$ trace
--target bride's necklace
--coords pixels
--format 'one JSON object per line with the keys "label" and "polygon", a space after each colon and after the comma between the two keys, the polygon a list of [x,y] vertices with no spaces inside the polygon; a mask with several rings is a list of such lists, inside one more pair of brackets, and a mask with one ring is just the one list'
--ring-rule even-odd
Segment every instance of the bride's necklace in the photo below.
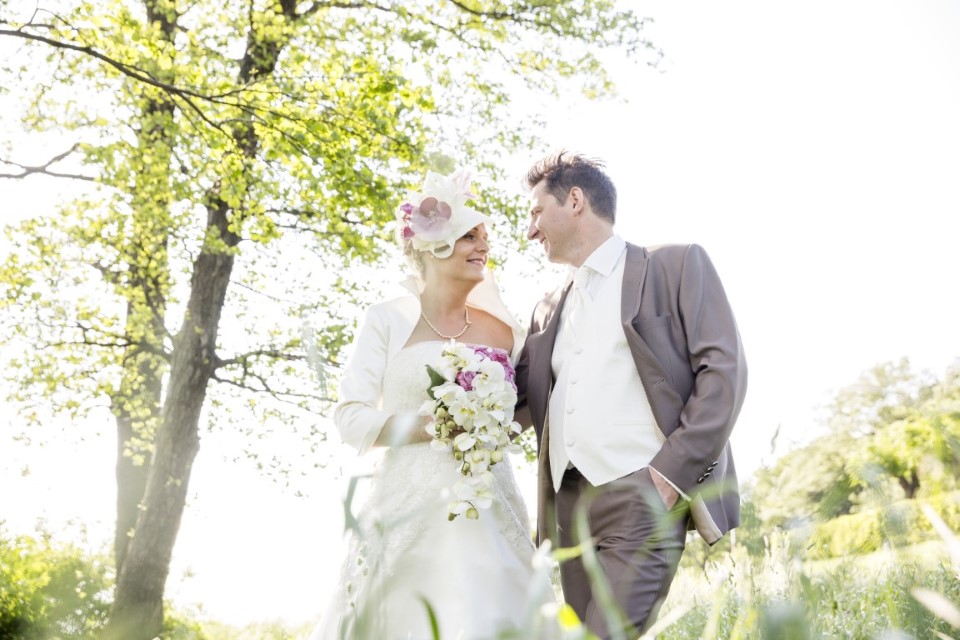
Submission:
{"label": "bride's necklace", "polygon": [[446,335],[440,332],[429,320],[426,316],[422,310],[421,312],[421,316],[430,328],[440,337],[449,340],[453,340],[461,337],[472,324],[469,318],[469,314],[468,307],[465,306],[464,315],[464,319],[465,323],[462,329],[457,333],[453,335]]}

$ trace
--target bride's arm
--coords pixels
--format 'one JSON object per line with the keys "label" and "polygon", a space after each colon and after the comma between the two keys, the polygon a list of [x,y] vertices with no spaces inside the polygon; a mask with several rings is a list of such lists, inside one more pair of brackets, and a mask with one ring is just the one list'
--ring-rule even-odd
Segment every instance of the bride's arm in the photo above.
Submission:
{"label": "bride's arm", "polygon": [[381,384],[387,356],[388,328],[377,307],[373,306],[367,310],[353,342],[351,354],[345,366],[339,389],[339,400],[334,412],[334,421],[343,441],[357,449],[362,455],[373,445],[390,415],[379,410]]}
{"label": "bride's arm", "polygon": [[374,443],[374,446],[396,446],[431,441],[431,436],[426,432],[426,427],[434,421],[432,417],[409,413],[391,415],[384,424],[379,435]]}
{"label": "bride's arm", "polygon": [[383,378],[387,363],[389,336],[389,324],[379,304],[369,308],[355,337],[352,353],[345,367],[340,385],[339,400],[334,412],[334,420],[343,441],[357,449],[362,454],[374,446],[394,446],[427,441],[431,438],[424,429],[433,419],[429,417],[422,417],[414,413],[404,414],[391,414],[380,410]]}

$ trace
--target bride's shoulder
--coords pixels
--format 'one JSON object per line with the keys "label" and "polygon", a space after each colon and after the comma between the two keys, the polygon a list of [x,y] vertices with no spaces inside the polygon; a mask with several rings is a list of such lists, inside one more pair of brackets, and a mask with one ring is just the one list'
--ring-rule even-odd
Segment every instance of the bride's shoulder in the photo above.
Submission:
{"label": "bride's shoulder", "polygon": [[362,324],[378,331],[385,331],[390,333],[406,331],[416,324],[420,313],[419,301],[413,295],[406,295],[379,301],[368,306],[363,314]]}
{"label": "bride's shoulder", "polygon": [[419,302],[415,296],[408,294],[378,301],[372,304],[368,307],[366,313],[373,316],[408,315],[411,311],[419,313]]}

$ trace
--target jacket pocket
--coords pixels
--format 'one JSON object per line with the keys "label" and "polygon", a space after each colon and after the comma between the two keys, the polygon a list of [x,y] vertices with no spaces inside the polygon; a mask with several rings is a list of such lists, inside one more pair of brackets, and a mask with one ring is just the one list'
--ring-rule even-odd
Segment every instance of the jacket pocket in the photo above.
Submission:
{"label": "jacket pocket", "polygon": [[639,316],[633,319],[632,323],[634,327],[640,332],[647,330],[657,329],[656,328],[670,325],[672,321],[672,315],[667,315],[663,316]]}

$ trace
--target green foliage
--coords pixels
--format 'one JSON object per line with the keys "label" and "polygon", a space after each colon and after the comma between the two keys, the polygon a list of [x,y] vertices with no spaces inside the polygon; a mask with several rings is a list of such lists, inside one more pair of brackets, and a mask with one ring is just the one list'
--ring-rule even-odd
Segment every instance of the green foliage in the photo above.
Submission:
{"label": "green foliage", "polygon": [[870,553],[880,549],[885,540],[885,533],[883,513],[878,509],[864,512],[840,516],[816,526],[808,544],[808,557],[815,559],[842,557]]}
{"label": "green foliage", "polygon": [[931,381],[927,375],[913,372],[907,358],[894,362],[888,362],[876,365],[862,374],[857,381],[841,390],[829,407],[828,425],[831,431],[856,437],[873,434],[879,428],[903,418],[914,408],[929,396]]}
{"label": "green foliage", "polygon": [[759,518],[756,505],[749,497],[749,484],[741,497],[741,522],[739,526],[713,545],[707,544],[699,535],[689,536],[680,563],[681,568],[693,572],[707,573],[714,567],[727,562],[730,555],[756,557],[762,556],[766,547],[765,535],[769,532],[770,526]]}
{"label": "green foliage", "polygon": [[[0,86],[13,88],[25,130],[65,133],[74,144],[55,161],[73,161],[91,189],[53,215],[31,219],[8,231],[13,251],[0,267],[0,340],[11,359],[4,372],[28,424],[42,424],[51,412],[75,418],[106,404],[116,418],[119,444],[116,555],[119,579],[108,634],[149,638],[159,632],[164,562],[172,553],[203,419],[211,427],[230,426],[259,437],[273,433],[308,442],[300,466],[320,465],[314,453],[330,423],[324,417],[334,399],[329,384],[372,280],[381,281],[384,270],[363,272],[362,265],[389,266],[390,237],[399,196],[431,167],[469,166],[482,174],[479,188],[500,211],[506,237],[519,237],[520,208],[501,191],[504,154],[533,148],[538,126],[516,108],[515,97],[529,91],[556,93],[561,83],[581,83],[583,92],[598,96],[612,88],[598,56],[604,48],[633,54],[645,45],[642,20],[608,0],[330,3],[301,0],[48,0],[18,10],[0,4],[0,35],[24,47],[0,63]],[[290,466],[259,444],[244,451],[259,467],[288,471]],[[129,554],[139,571],[123,571]]]}
{"label": "green foliage", "polygon": [[[859,513],[842,516],[817,525],[814,529],[807,546],[806,558],[811,559],[839,558],[865,554],[879,550],[884,545],[903,547],[937,539],[937,534],[922,511],[920,502],[913,500],[902,500],[881,508],[865,510]],[[955,492],[950,494],[938,494],[925,500],[952,530],[960,530],[960,493]]]}
{"label": "green foliage", "polygon": [[203,623],[190,617],[181,612],[168,610],[164,617],[162,632],[161,636],[162,640],[215,640],[207,632]]}
{"label": "green foliage", "polygon": [[[877,366],[864,374],[858,382],[841,391],[832,405],[826,434],[783,456],[771,467],[758,471],[750,494],[761,520],[768,525],[788,528],[793,526],[810,525],[873,508],[899,498],[925,497],[954,490],[960,471],[960,378],[957,368],[949,370],[942,380],[932,380],[928,375],[912,373],[906,360]],[[864,543],[876,536],[863,530],[858,534],[845,531],[844,536],[852,541],[860,534]],[[864,516],[849,520],[866,523],[870,518]]]}
{"label": "green foliage", "polygon": [[847,466],[848,453],[856,445],[851,438],[841,434],[832,434],[818,439],[813,442],[782,457],[772,467],[759,470],[755,476],[752,496],[761,520],[771,525],[783,527],[795,526],[808,521],[827,519],[848,513],[853,507],[854,481]]}
{"label": "green foliage", "polygon": [[[112,585],[112,570],[108,559],[100,555],[91,555],[73,546],[55,544],[48,535],[9,537],[0,530],[0,640],[95,640],[100,638],[109,608]],[[312,625],[308,624],[292,629],[279,622],[249,624],[242,628],[201,620],[192,612],[167,608],[162,635],[163,640],[290,640],[306,637]]]}
{"label": "green foliage", "polygon": [[[642,35],[644,20],[608,1],[437,3],[425,0],[380,5],[240,0],[187,2],[179,0],[51,0],[36,7],[0,9],[0,36],[24,48],[0,64],[0,85],[18,94],[26,130],[67,132],[77,142],[67,158],[94,182],[86,194],[53,216],[29,220],[8,232],[14,250],[0,269],[0,337],[15,356],[7,372],[28,421],[42,424],[51,411],[75,417],[106,403],[133,427],[126,454],[135,462],[148,460],[161,409],[157,384],[169,371],[199,252],[234,256],[232,284],[220,309],[215,385],[210,388],[209,423],[254,432],[260,424],[312,438],[322,431],[342,346],[350,341],[359,310],[370,301],[369,283],[384,276],[361,265],[397,266],[390,254],[394,208],[404,190],[419,182],[425,170],[470,166],[480,173],[478,206],[501,219],[499,233],[512,246],[521,212],[517,198],[502,191],[504,154],[537,147],[535,114],[523,114],[516,101],[530,92],[549,93],[576,83],[588,94],[605,95],[613,89],[599,56],[605,48],[632,56],[652,47]],[[229,220],[224,230],[208,222],[219,211]],[[303,316],[315,319],[307,333]]]}
{"label": "green foliage", "polygon": [[314,625],[309,623],[293,628],[281,622],[252,623],[241,628],[214,622],[203,623],[205,640],[299,640],[308,636]]}
{"label": "green foliage", "polygon": [[[691,540],[661,618],[677,617],[658,638],[919,638],[955,636],[945,613],[960,604],[960,554],[951,567],[943,561],[958,541],[944,529],[960,530],[960,494],[957,490],[958,456],[956,425],[960,412],[960,366],[948,370],[942,381],[912,373],[905,361],[877,366],[836,397],[826,434],[780,458],[772,467],[760,470],[744,488],[741,526],[732,545],[725,540],[711,548]],[[919,598],[925,588],[944,604],[930,607]],[[944,522],[943,529],[935,530],[924,504]]]}
{"label": "green foliage", "polygon": [[923,389],[923,397],[903,411],[902,417],[877,426],[872,436],[865,442],[850,463],[861,484],[868,485],[879,474],[894,479],[908,497],[913,497],[926,483],[931,482],[941,490],[949,490],[956,487],[956,479],[960,470],[960,447],[960,386],[955,372],[949,372],[945,380],[930,385]]}
{"label": "green foliage", "polygon": [[686,606],[692,607],[656,637],[662,640],[784,638],[840,638],[875,639],[897,637],[922,639],[935,637],[936,632],[952,634],[950,625],[922,606],[910,593],[917,587],[929,589],[954,602],[960,602],[960,582],[956,578],[956,569],[942,564],[901,562],[878,563],[874,558],[850,560],[818,568],[800,563],[795,546],[784,535],[773,532],[768,535],[769,546],[765,553],[756,557],[736,557],[736,562],[725,562],[705,580],[698,569],[682,568],[661,613],[661,619],[669,618],[672,612]]}
{"label": "green foliage", "polygon": [[0,640],[51,640],[57,638],[94,639],[104,623],[109,609],[109,576],[108,565],[104,558],[87,556],[74,547],[55,545],[48,539],[26,536],[8,537],[0,530]]}

